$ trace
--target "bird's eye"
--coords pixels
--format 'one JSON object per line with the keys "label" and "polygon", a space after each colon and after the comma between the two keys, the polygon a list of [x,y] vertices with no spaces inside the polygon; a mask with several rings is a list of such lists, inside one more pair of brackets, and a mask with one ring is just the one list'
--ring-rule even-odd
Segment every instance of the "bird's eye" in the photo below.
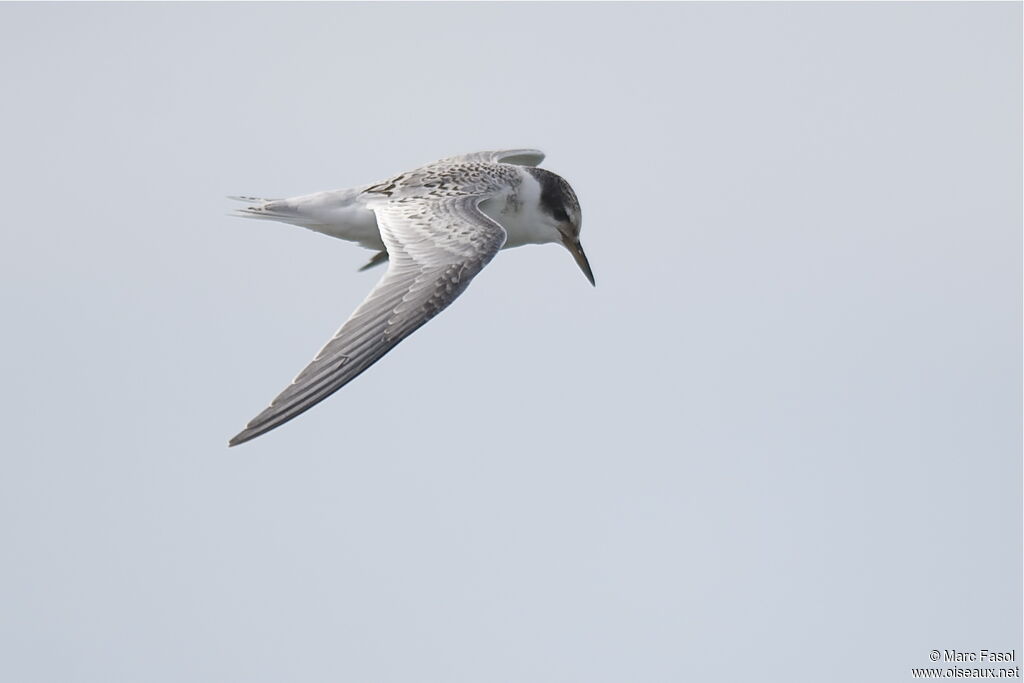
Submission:
{"label": "bird's eye", "polygon": [[564,222],[568,221],[568,216],[566,212],[563,208],[560,207],[555,209],[553,213],[553,217],[560,222]]}

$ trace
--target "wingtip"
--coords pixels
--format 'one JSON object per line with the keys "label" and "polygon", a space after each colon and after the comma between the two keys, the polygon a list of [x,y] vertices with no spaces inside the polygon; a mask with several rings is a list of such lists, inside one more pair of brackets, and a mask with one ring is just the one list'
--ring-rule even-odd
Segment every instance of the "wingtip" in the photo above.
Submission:
{"label": "wingtip", "polygon": [[372,268],[380,264],[385,263],[389,260],[389,254],[386,249],[375,254],[368,263],[358,269],[359,272],[363,272]]}

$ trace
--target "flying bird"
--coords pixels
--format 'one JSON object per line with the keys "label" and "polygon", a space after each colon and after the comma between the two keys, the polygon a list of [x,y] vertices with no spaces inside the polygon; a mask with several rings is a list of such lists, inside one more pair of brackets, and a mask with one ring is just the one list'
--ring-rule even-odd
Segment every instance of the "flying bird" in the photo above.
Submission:
{"label": "flying bird", "polygon": [[230,197],[250,204],[234,215],[289,223],[359,244],[376,252],[362,270],[387,262],[387,270],[370,294],[290,385],[228,443],[231,447],[266,433],[313,407],[363,372],[405,338],[453,302],[499,250],[529,244],[559,243],[567,248],[592,285],[593,274],[580,242],[581,210],[571,186],[558,175],[537,167],[545,157],[539,150],[522,149],[473,153],[440,160],[375,184],[281,199]]}

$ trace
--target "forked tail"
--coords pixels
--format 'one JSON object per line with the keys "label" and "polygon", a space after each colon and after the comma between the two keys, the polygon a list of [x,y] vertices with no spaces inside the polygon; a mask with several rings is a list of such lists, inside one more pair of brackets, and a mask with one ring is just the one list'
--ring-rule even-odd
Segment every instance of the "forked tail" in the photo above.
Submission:
{"label": "forked tail", "polygon": [[227,196],[232,200],[248,203],[247,207],[232,211],[230,215],[253,218],[259,218],[282,221],[291,222],[300,217],[294,207],[290,206],[286,199],[271,199],[248,196]]}

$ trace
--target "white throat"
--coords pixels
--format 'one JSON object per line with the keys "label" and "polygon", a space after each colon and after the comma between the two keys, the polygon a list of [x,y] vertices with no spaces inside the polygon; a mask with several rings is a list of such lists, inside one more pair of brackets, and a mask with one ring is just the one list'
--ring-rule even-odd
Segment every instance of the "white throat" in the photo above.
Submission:
{"label": "white throat", "polygon": [[562,241],[554,218],[542,210],[540,205],[541,185],[531,174],[520,170],[522,181],[517,188],[508,190],[481,203],[480,210],[501,225],[507,233],[507,238],[503,248],[510,248],[528,244],[541,244]]}

